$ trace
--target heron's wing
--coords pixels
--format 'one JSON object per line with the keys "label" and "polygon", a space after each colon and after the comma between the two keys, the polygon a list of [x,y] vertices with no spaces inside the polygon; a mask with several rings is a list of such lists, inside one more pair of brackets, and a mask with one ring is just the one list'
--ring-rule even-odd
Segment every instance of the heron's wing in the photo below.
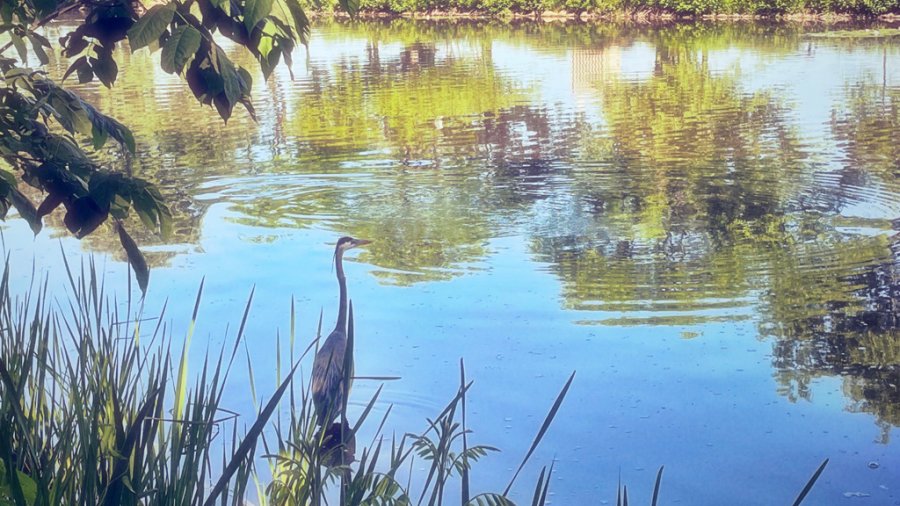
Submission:
{"label": "heron's wing", "polygon": [[312,385],[313,399],[321,420],[327,416],[331,418],[340,412],[343,394],[342,387],[344,360],[346,349],[346,338],[342,333],[334,332],[326,340],[324,344],[317,354],[314,362],[312,374]]}

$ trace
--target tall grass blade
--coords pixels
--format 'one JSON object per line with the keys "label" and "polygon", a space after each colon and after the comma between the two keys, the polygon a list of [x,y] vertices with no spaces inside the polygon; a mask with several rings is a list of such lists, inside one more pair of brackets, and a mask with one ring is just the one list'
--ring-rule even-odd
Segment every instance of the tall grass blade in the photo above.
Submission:
{"label": "tall grass blade", "polygon": [[370,413],[380,394],[383,388],[382,384],[376,391],[376,392],[369,401],[366,406],[364,410],[352,428],[350,434],[350,438],[354,437]]}
{"label": "tall grass blade", "polygon": [[805,498],[816,482],[830,460],[826,458],[818,468],[807,483],[794,502],[792,506],[799,506]]}
{"label": "tall grass blade", "polygon": [[[128,433],[124,438],[122,445],[118,450],[118,456],[113,474],[113,481],[109,486],[103,502],[104,506],[117,506],[122,504],[121,496],[127,485],[125,481],[129,477],[127,473],[131,456],[143,423],[153,410],[159,398],[160,388],[149,394],[145,402],[137,413]],[[164,382],[161,388],[165,389]]]}
{"label": "tall grass blade", "polygon": [[545,506],[547,497],[555,465],[555,458],[551,463],[551,465],[544,483],[543,488],[538,504],[538,506]]}
{"label": "tall grass blade", "polygon": [[[355,336],[354,315],[353,300],[349,301],[347,332],[347,340],[342,367],[343,377],[341,385],[343,390],[341,399],[340,432],[340,443],[339,447],[340,465],[349,464],[343,460],[345,455],[344,449],[349,442],[349,438],[345,428],[348,426],[347,417],[347,409],[353,373],[354,344]],[[348,492],[349,482],[345,473],[341,473],[341,488],[340,492],[341,504],[345,504],[346,496]],[[374,397],[370,405],[374,402]]]}
{"label": "tall grass blade", "polygon": [[620,468],[617,483],[617,490],[616,505],[618,506],[622,506],[622,499],[621,495],[622,491],[621,474],[621,470]]}
{"label": "tall grass blade", "polygon": [[257,440],[290,383],[299,365],[299,360],[292,368],[256,420],[225,468],[221,476],[204,502],[204,506],[213,506],[217,498],[223,491],[234,474],[256,445]]}
{"label": "tall grass blade", "polygon": [[[461,475],[461,501],[463,505],[469,503],[470,495],[469,470],[467,455],[468,451],[467,436],[466,413],[466,396],[464,391],[461,398],[461,421],[462,425],[463,465]],[[464,362],[463,358],[460,358],[460,390],[462,391],[466,384]]]}
{"label": "tall grass blade", "polygon": [[542,425],[532,444],[503,493],[505,497],[509,492],[516,479],[539,444],[556,415],[567,392],[575,376],[575,371],[573,371],[566,383],[557,397]]}
{"label": "tall grass blade", "polygon": [[[10,406],[14,418],[21,429],[26,430],[30,427],[20,404],[21,394],[18,390],[7,369],[4,359],[0,356],[0,384],[2,384],[6,393],[7,401],[3,404]],[[32,463],[37,462],[36,453],[33,441],[26,437],[25,444],[29,459]],[[30,436],[30,431],[25,435]]]}
{"label": "tall grass blade", "polygon": [[[185,406],[186,396],[186,387],[188,360],[188,354],[190,343],[196,324],[205,281],[205,276],[201,281],[196,298],[191,320],[183,345],[178,375],[176,382],[174,405],[174,420],[180,420]],[[176,424],[176,431],[178,426]]]}
{"label": "tall grass blade", "polygon": [[664,466],[661,466],[658,471],[656,478],[654,489],[652,497],[651,506],[658,506],[658,500],[661,482]]}
{"label": "tall grass blade", "polygon": [[533,495],[532,506],[538,506],[544,483],[545,476],[547,469],[545,465],[541,470],[540,474],[536,483],[535,489]]}
{"label": "tall grass blade", "polygon": [[21,483],[19,479],[19,475],[13,461],[11,449],[8,445],[12,435],[8,433],[8,430],[5,426],[0,428],[0,462],[3,466],[4,474],[4,479],[11,493],[16,506],[29,506],[25,498]]}
{"label": "tall grass blade", "polygon": [[293,295],[291,299],[290,322],[290,343],[289,341],[291,356],[291,361],[294,358],[292,354],[295,347],[295,341],[296,335],[295,328],[295,314],[296,316],[295,307],[295,301]]}

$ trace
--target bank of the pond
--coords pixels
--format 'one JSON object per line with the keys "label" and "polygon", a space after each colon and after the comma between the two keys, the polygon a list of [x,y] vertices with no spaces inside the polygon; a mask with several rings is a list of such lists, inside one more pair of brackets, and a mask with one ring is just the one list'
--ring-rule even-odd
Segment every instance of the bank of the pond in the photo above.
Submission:
{"label": "bank of the pond", "polygon": [[[476,19],[493,18],[549,20],[752,20],[814,21],[839,22],[857,20],[879,20],[889,22],[900,22],[900,0],[622,0],[360,0],[359,8],[361,18],[405,17],[427,19]],[[337,0],[325,0],[309,8],[318,16],[345,16]]]}
{"label": "bank of the pond", "polygon": [[[635,22],[639,23],[716,21],[731,22],[779,22],[826,23],[871,22],[900,23],[900,14],[890,13],[876,16],[845,13],[828,13],[806,12],[771,14],[680,14],[667,11],[651,10],[630,11],[624,10],[611,12],[589,11],[580,12],[551,10],[531,12],[509,11],[497,13],[486,11],[436,10],[398,12],[379,10],[364,10],[359,13],[358,17],[363,20],[404,19],[464,21],[493,20],[555,22]],[[349,18],[345,13],[328,11],[312,11],[310,18]]]}

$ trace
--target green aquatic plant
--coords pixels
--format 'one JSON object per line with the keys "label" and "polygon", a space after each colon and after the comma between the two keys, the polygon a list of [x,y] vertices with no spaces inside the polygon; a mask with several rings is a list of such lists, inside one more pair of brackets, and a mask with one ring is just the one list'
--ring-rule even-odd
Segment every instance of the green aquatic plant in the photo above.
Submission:
{"label": "green aquatic plant", "polygon": [[[450,478],[460,478],[463,504],[512,504],[507,496],[517,475],[543,437],[561,405],[575,373],[561,391],[515,475],[503,493],[482,493],[470,498],[469,473],[473,464],[496,448],[469,444],[470,429],[466,425],[466,396],[471,385],[460,362],[460,388],[449,404],[419,433],[408,433],[388,444],[382,432],[391,408],[383,416],[370,444],[363,446],[356,461],[356,437],[380,397],[380,387],[352,423],[344,415],[336,428],[317,429],[309,382],[295,380],[301,362],[317,347],[318,337],[297,352],[293,304],[287,367],[282,367],[281,342],[277,349],[278,387],[248,424],[221,404],[241,348],[254,295],[251,290],[236,336],[203,358],[201,371],[189,372],[191,339],[200,311],[203,288],[201,281],[186,334],[179,344],[165,321],[166,307],[149,319],[129,296],[124,302],[105,294],[105,280],[92,262],[78,270],[66,263],[70,299],[60,303],[50,296],[48,283],[33,283],[24,296],[14,296],[10,287],[10,268],[5,266],[0,284],[0,504],[22,506],[70,504],[130,505],[149,504],[242,505],[254,485],[260,502],[275,504],[322,504],[336,489],[342,504],[412,504],[414,495],[442,505]],[[401,483],[399,472],[417,458],[431,466],[428,477],[420,484]],[[541,472],[535,491],[536,505],[546,499],[552,467]],[[264,485],[256,470],[257,462],[268,461],[272,479]],[[353,349],[353,304],[349,304],[348,349]],[[251,365],[248,359],[252,396],[257,400]],[[288,408],[288,418],[276,414],[278,407]],[[349,391],[351,368],[347,366],[345,382]]]}
{"label": "green aquatic plant", "polygon": [[[131,505],[142,504],[242,504],[257,440],[293,376],[295,365],[245,435],[240,432],[237,415],[222,408],[221,404],[227,380],[242,340],[252,295],[230,351],[223,345],[217,357],[206,357],[192,384],[187,379],[189,331],[175,375],[171,335],[163,323],[164,307],[151,330],[143,327],[142,307],[134,307],[130,296],[124,303],[124,313],[119,300],[105,296],[104,281],[92,263],[76,277],[66,263],[71,297],[67,307],[55,307],[46,283],[33,287],[23,298],[13,298],[9,286],[10,269],[5,267],[0,288],[0,419],[0,457],[5,475],[0,481],[0,503],[21,505],[68,504]],[[202,288],[201,283],[190,327],[196,322]],[[134,308],[138,317],[128,318]]]}

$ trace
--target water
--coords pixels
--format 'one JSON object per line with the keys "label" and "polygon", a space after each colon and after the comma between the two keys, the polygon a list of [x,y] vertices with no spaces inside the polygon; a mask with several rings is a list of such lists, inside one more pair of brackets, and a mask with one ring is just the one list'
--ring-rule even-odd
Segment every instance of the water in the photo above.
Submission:
{"label": "water", "polygon": [[[577,369],[576,380],[550,432],[521,479],[516,497],[527,497],[541,465],[557,459],[551,497],[556,504],[612,503],[620,474],[634,502],[648,503],[657,467],[666,465],[661,498],[668,504],[783,504],[792,501],[823,458],[831,462],[807,500],[811,504],[841,504],[867,493],[871,504],[899,504],[900,333],[898,329],[900,194],[900,46],[897,41],[809,39],[816,27],[739,24],[642,27],[393,21],[316,26],[307,58],[296,54],[293,80],[283,67],[267,82],[255,77],[256,124],[241,110],[226,124],[196,103],[180,80],[159,71],[156,53],[124,54],[117,87],[73,86],[87,99],[133,128],[140,149],[130,169],[158,183],[175,212],[175,235],[165,242],[131,225],[153,268],[146,306],[158,310],[168,297],[168,321],[183,335],[201,278],[207,279],[192,355],[195,364],[233,335],[251,285],[257,287],[247,337],[260,393],[275,387],[275,340],[288,332],[291,297],[296,298],[301,339],[312,337],[321,308],[327,327],[338,305],[330,255],[336,237],[347,234],[375,241],[351,255],[346,267],[358,328],[357,369],[360,374],[403,377],[386,385],[374,417],[394,405],[386,432],[419,431],[455,393],[460,357],[474,383],[470,399],[472,440],[504,449],[477,464],[474,490],[502,490],[568,375]],[[1,225],[20,289],[27,285],[33,267],[63,289],[59,244],[76,264],[92,253],[107,274],[107,287],[124,294],[127,276],[116,235],[104,227],[82,242],[66,237],[60,215],[52,215],[50,228],[34,239],[21,219]],[[235,372],[224,408],[253,412],[246,371]],[[354,386],[354,409],[360,410],[379,384],[360,380]],[[111,150],[97,156],[120,168],[123,158]],[[254,62],[234,49],[233,58],[251,69]]]}

